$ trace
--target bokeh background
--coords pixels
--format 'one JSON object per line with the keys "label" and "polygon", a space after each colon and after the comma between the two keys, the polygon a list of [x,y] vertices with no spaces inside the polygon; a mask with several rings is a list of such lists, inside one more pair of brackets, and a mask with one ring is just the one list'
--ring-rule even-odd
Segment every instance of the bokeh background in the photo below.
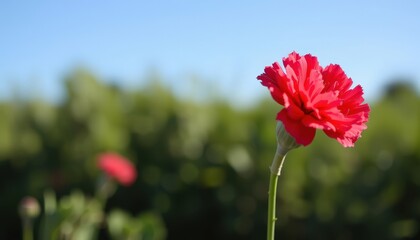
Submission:
{"label": "bokeh background", "polygon": [[372,109],[368,128],[354,148],[347,149],[319,132],[312,145],[290,152],[279,181],[277,239],[420,239],[420,87],[420,19],[418,15],[420,3],[416,1],[353,1],[349,2],[311,1],[280,2],[276,1],[130,1],[117,3],[108,1],[14,1],[0,3],[0,239],[20,239],[21,229],[18,208],[19,201],[26,195],[32,195],[42,203],[45,189],[54,190],[60,199],[77,189],[89,196],[94,190],[99,173],[95,162],[97,154],[106,151],[115,151],[127,157],[136,164],[139,176],[135,184],[129,187],[120,187],[107,203],[106,209],[121,208],[134,215],[151,210],[163,218],[168,239],[264,239],[267,207],[268,169],[276,148],[275,135],[275,115],[281,108],[271,100],[267,91],[255,78],[268,65],[294,51],[316,55],[322,65],[338,62],[354,82],[363,86],[366,98]]}

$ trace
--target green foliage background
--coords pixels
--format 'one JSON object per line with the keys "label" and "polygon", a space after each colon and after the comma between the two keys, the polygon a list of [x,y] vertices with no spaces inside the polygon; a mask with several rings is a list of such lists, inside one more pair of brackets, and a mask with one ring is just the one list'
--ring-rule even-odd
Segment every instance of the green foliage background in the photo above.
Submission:
{"label": "green foliage background", "polygon": [[[149,84],[142,89],[126,90],[106,84],[87,71],[77,70],[68,76],[65,82],[66,96],[62,102],[54,104],[46,102],[39,98],[18,98],[0,103],[0,239],[20,239],[20,224],[17,210],[20,199],[27,195],[36,196],[42,203],[42,194],[47,189],[52,189],[60,196],[68,195],[73,189],[79,189],[88,195],[93,193],[99,173],[95,161],[96,155],[104,151],[115,151],[127,157],[136,164],[140,177],[131,187],[120,187],[107,204],[107,209],[121,208],[135,215],[152,210],[161,214],[167,228],[167,239],[264,239],[267,207],[268,169],[276,148],[275,133],[275,116],[280,107],[268,98],[246,108],[236,108],[224,100],[192,101],[178,96],[154,79],[149,79]],[[381,99],[371,104],[372,110],[367,130],[354,148],[347,149],[319,132],[314,142],[308,147],[296,149],[289,153],[279,181],[277,239],[409,239],[420,238],[420,96],[410,85],[399,83],[388,87]],[[107,239],[104,233],[101,239]]]}

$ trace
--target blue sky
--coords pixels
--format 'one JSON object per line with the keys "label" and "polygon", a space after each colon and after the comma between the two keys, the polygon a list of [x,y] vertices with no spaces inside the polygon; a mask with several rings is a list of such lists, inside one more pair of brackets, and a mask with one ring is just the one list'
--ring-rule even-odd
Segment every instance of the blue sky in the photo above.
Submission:
{"label": "blue sky", "polygon": [[73,1],[1,1],[0,6],[0,99],[8,98],[17,86],[22,94],[30,96],[42,94],[48,100],[58,100],[63,94],[61,82],[64,74],[78,66],[85,66],[104,79],[118,79],[118,84],[124,87],[140,87],[143,79],[152,69],[157,71],[166,79],[165,83],[179,93],[191,91],[190,76],[194,75],[204,79],[219,90],[219,94],[241,104],[248,104],[258,98],[268,94],[255,78],[268,65],[294,51],[316,55],[323,66],[332,63],[339,63],[355,83],[363,85],[368,101],[378,97],[385,84],[395,76],[411,77],[415,81],[416,87],[420,89],[420,32],[419,1],[204,1],[181,0],[175,1]]}

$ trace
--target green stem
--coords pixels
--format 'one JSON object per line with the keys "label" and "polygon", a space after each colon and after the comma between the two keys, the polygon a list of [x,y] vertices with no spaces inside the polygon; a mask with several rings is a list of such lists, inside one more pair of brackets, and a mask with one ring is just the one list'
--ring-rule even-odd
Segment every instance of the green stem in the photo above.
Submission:
{"label": "green stem", "polygon": [[105,207],[106,202],[110,196],[111,197],[114,194],[116,190],[116,186],[114,181],[112,179],[105,175],[103,175],[99,180],[98,185],[97,183],[96,199],[98,199],[102,206],[103,207]]}
{"label": "green stem", "polygon": [[281,169],[285,158],[285,154],[283,154],[279,151],[277,151],[272,164],[270,168],[270,179],[268,197],[268,206],[267,229],[267,240],[274,240],[275,232],[275,223],[277,219],[276,216],[276,205],[277,187],[278,177],[279,177],[281,173]]}
{"label": "green stem", "polygon": [[270,178],[269,193],[268,205],[267,232],[267,240],[274,240],[275,228],[275,223],[277,219],[275,215],[276,209],[276,193],[277,189],[278,175],[274,174],[270,174]]}
{"label": "green stem", "polygon": [[31,220],[25,219],[23,221],[23,240],[33,240],[33,232]]}

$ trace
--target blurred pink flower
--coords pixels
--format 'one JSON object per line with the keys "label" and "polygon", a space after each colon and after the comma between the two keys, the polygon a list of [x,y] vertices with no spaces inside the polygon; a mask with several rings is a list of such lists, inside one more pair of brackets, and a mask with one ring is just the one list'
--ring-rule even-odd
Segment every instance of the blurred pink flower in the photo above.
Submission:
{"label": "blurred pink flower", "polygon": [[132,184],[135,180],[137,176],[137,172],[134,165],[130,161],[123,157],[115,153],[107,152],[109,153],[103,153],[98,156],[98,164],[99,168],[105,172],[108,176],[115,179],[123,185],[128,186]]}

